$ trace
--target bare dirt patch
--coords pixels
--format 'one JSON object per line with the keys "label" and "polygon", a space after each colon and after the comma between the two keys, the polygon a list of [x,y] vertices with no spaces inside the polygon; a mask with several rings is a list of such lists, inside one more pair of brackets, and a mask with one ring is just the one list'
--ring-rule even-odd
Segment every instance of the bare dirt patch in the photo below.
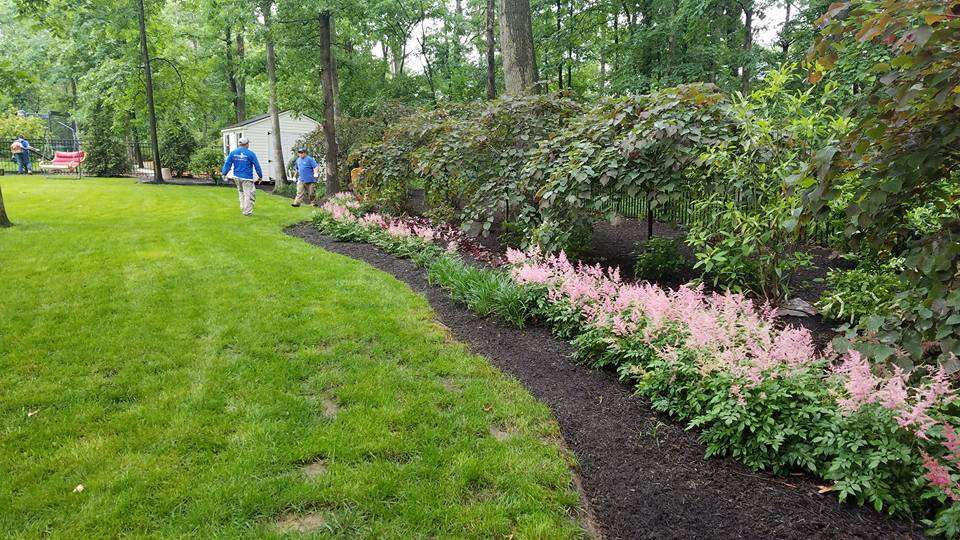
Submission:
{"label": "bare dirt patch", "polygon": [[511,432],[507,429],[501,426],[497,425],[493,425],[489,427],[489,432],[492,437],[501,442],[506,440],[511,437]]}
{"label": "bare dirt patch", "polygon": [[329,396],[323,396],[320,401],[321,410],[324,417],[330,419],[335,417],[340,410],[340,406],[336,400]]}
{"label": "bare dirt patch", "polygon": [[317,460],[303,466],[302,471],[304,476],[309,479],[314,479],[326,474],[328,469],[326,462],[323,460]]}
{"label": "bare dirt patch", "polygon": [[327,520],[323,514],[319,513],[310,513],[304,514],[288,513],[281,517],[275,522],[275,526],[279,533],[309,533],[314,532],[326,526]]}

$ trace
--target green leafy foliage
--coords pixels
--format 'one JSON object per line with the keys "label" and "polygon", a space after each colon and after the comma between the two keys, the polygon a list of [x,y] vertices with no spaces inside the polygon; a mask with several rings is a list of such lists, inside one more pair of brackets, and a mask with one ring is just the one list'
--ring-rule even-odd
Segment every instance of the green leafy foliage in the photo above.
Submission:
{"label": "green leafy foliage", "polygon": [[456,218],[489,230],[495,221],[513,217],[522,209],[534,203],[534,190],[520,188],[516,174],[526,163],[530,151],[538,142],[560,129],[569,118],[580,111],[579,105],[563,95],[551,94],[499,99],[469,110],[466,114],[447,117],[434,138],[414,153],[415,171],[424,178],[428,201],[434,206],[448,204],[457,213]]}
{"label": "green leafy foliage", "polygon": [[362,199],[377,205],[389,213],[399,213],[405,210],[410,190],[418,181],[415,173],[413,155],[415,151],[429,143],[438,133],[448,117],[463,114],[467,107],[443,107],[430,111],[416,113],[401,119],[385,130],[381,141],[372,144],[362,145],[350,156],[350,163],[355,166],[351,176],[351,184],[354,192]]}
{"label": "green leafy foliage", "polygon": [[505,272],[477,267],[466,264],[458,256],[446,254],[429,266],[428,277],[431,284],[436,285],[449,292],[451,298],[466,305],[470,310],[482,316],[495,315],[521,329],[534,314],[537,303],[537,293],[518,286]]}
{"label": "green leafy foliage", "polygon": [[86,156],[83,166],[85,174],[99,176],[118,176],[129,173],[130,166],[124,142],[115,136],[112,126],[112,115],[109,110],[101,104],[94,111],[82,136],[83,146]]}
{"label": "green leafy foliage", "polygon": [[[830,69],[845,50],[868,42],[885,49],[890,59],[873,63],[871,70],[878,75],[875,83],[866,88],[857,106],[857,122],[850,134],[837,144],[826,145],[811,162],[809,174],[797,180],[807,206],[806,220],[824,212],[830,202],[840,195],[839,182],[850,170],[857,173],[860,180],[846,208],[846,234],[854,245],[888,252],[904,258],[904,275],[918,295],[905,311],[874,326],[882,343],[898,343],[882,352],[881,358],[895,356],[901,364],[940,362],[957,369],[956,355],[960,352],[960,214],[949,211],[957,195],[945,195],[944,188],[956,172],[960,137],[960,65],[956,61],[960,38],[960,2],[925,0],[881,2],[858,0],[834,3],[820,21],[825,30],[810,55],[818,64],[810,79],[817,82],[823,71]],[[918,211],[941,216],[932,227],[916,227]]]}
{"label": "green leafy foliage", "polygon": [[786,299],[790,292],[790,284],[796,270],[810,264],[810,255],[801,251],[798,236],[784,225],[793,216],[793,206],[788,199],[772,200],[758,211],[742,207],[736,203],[714,196],[696,204],[704,217],[690,228],[686,240],[696,251],[696,266],[716,285],[739,291],[751,291],[768,301],[775,303]]}
{"label": "green leafy foliage", "polygon": [[894,271],[887,266],[874,269],[861,267],[849,270],[834,269],[829,271],[825,280],[828,287],[821,295],[815,306],[828,319],[847,322],[852,324],[872,316],[884,316],[897,306],[897,294],[903,290],[903,284]]}
{"label": "green leafy foliage", "polygon": [[221,172],[224,160],[223,150],[219,141],[214,141],[207,145],[196,149],[190,159],[188,167],[190,171],[196,174],[206,175],[218,182],[221,177]]}
{"label": "green leafy foliage", "polygon": [[637,245],[634,252],[635,259],[634,272],[637,278],[652,281],[663,279],[673,279],[688,267],[686,259],[679,249],[676,240],[664,238],[652,238]]}
{"label": "green leafy foliage", "polygon": [[180,176],[189,169],[191,158],[198,147],[198,143],[192,132],[185,124],[175,122],[165,124],[159,136],[160,157],[162,166],[171,169],[175,175]]}
{"label": "green leafy foliage", "polygon": [[4,115],[0,116],[0,140],[8,143],[21,134],[29,141],[37,141],[43,138],[45,130],[44,121],[38,117],[21,116],[13,113],[9,113]]}
{"label": "green leafy foliage", "polygon": [[538,243],[546,249],[564,248],[568,238],[555,234],[537,234],[536,226],[561,230],[598,217],[613,218],[618,200],[627,197],[646,197],[654,207],[677,198],[690,172],[688,168],[696,165],[702,152],[730,135],[732,127],[727,111],[727,101],[717,88],[708,84],[695,84],[666,89],[646,95],[605,99],[573,119],[559,132],[543,140],[522,169],[523,191],[535,191],[538,213],[528,217]]}
{"label": "green leafy foliage", "polygon": [[890,411],[878,406],[867,406],[856,414],[833,418],[828,431],[814,439],[817,457],[829,464],[821,473],[825,479],[835,482],[834,488],[841,500],[852,498],[859,504],[869,504],[879,511],[886,507],[890,513],[908,514],[921,508],[920,483],[912,480],[922,477],[921,461],[916,448],[917,440],[914,434],[899,428]]}

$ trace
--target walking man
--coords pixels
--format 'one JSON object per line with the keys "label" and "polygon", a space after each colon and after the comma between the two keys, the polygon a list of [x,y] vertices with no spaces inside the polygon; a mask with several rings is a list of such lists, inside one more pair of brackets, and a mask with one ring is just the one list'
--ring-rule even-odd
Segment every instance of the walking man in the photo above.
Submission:
{"label": "walking man", "polygon": [[297,149],[297,156],[296,165],[298,173],[297,192],[296,197],[290,206],[299,207],[306,200],[307,204],[313,204],[315,196],[315,189],[316,185],[315,170],[318,165],[314,158],[308,155],[306,149],[301,147]]}
{"label": "walking man", "polygon": [[228,154],[222,169],[222,176],[233,179],[238,189],[241,213],[246,216],[252,216],[255,201],[255,187],[253,176],[254,169],[260,182],[263,178],[263,173],[256,154],[248,148],[249,140],[242,136],[238,142],[239,146]]}
{"label": "walking man", "polygon": [[11,145],[11,151],[18,167],[18,174],[31,174],[30,149],[29,143],[22,135],[18,135]]}

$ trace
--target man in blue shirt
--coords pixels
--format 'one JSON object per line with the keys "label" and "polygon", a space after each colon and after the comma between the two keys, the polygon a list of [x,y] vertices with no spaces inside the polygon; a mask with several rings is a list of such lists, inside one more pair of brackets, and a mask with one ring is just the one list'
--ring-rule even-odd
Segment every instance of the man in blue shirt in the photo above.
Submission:
{"label": "man in blue shirt", "polygon": [[30,146],[28,141],[21,135],[18,135],[11,147],[16,162],[17,162],[19,174],[31,174]]}
{"label": "man in blue shirt", "polygon": [[314,203],[316,181],[315,170],[318,165],[314,158],[308,155],[306,148],[297,148],[298,157],[296,161],[296,167],[298,172],[297,193],[295,198],[291,206],[299,207],[306,198],[307,205]]}
{"label": "man in blue shirt", "polygon": [[238,189],[241,212],[246,216],[252,216],[256,189],[253,179],[254,169],[258,177],[257,182],[263,179],[263,173],[256,154],[248,148],[250,142],[245,137],[241,137],[238,142],[239,147],[229,153],[226,158],[221,172],[224,177],[233,179]]}

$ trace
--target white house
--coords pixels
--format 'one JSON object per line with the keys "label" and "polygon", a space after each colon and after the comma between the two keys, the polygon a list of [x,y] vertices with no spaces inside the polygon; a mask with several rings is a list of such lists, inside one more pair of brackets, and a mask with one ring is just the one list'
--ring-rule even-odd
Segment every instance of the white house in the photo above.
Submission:
{"label": "white house", "polygon": [[[269,114],[264,114],[227,127],[222,130],[222,144],[225,155],[238,146],[237,141],[242,137],[246,137],[250,142],[249,147],[258,157],[265,175],[265,180],[273,180],[279,176],[280,167],[285,166],[274,161],[274,139],[272,135],[272,121]],[[281,138],[281,145],[286,163],[295,156],[295,142],[321,126],[317,121],[305,115],[296,116],[290,111],[283,111],[279,115]]]}

